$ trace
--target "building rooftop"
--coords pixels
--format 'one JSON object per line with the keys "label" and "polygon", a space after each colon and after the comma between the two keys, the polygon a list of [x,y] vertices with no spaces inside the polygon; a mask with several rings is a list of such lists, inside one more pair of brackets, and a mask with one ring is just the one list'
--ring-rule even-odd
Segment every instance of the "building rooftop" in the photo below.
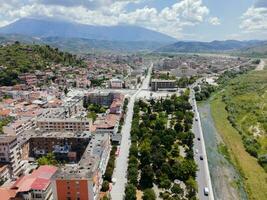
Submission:
{"label": "building rooftop", "polygon": [[176,82],[176,80],[170,80],[156,79],[152,79],[151,82]]}
{"label": "building rooftop", "polygon": [[57,171],[57,167],[53,166],[51,166],[45,165],[47,166],[42,166],[37,169],[38,170],[33,171],[33,173],[29,175],[24,176],[17,180],[12,187],[12,188],[17,189],[17,192],[26,192],[32,190],[46,190],[50,183],[50,180],[53,174]]}
{"label": "building rooftop", "polygon": [[16,136],[1,135],[0,136],[0,143],[10,143],[14,141],[15,139],[16,141]]}
{"label": "building rooftop", "polygon": [[53,177],[53,179],[88,179],[93,178],[93,176],[97,169],[98,168],[101,156],[105,148],[109,143],[109,135],[110,134],[107,133],[103,134],[97,134],[93,135],[93,136],[79,162],[80,163],[74,164],[68,164],[63,167],[59,168],[57,172]]}

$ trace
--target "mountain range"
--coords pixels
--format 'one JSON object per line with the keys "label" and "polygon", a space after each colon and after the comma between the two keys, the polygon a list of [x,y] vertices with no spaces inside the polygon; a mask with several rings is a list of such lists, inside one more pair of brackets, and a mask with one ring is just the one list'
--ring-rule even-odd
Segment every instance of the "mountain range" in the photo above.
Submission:
{"label": "mountain range", "polygon": [[267,42],[265,41],[253,40],[247,41],[227,40],[226,41],[222,41],[202,42],[193,41],[191,42],[185,42],[181,41],[168,45],[167,45],[156,50],[158,52],[189,52],[193,53],[200,52],[210,52],[208,53],[217,52],[228,52],[236,50],[240,50],[242,49],[249,48],[261,45],[265,43],[267,44]]}
{"label": "mountain range", "polygon": [[227,40],[225,41],[200,42],[196,41],[178,41],[174,38],[142,27],[121,25],[115,26],[97,26],[87,25],[70,22],[53,20],[51,19],[38,19],[24,18],[4,27],[0,28],[0,44],[12,42],[17,40],[25,43],[46,44],[74,53],[85,53],[103,51],[131,52],[142,51],[146,51],[174,53],[226,53],[238,55],[255,56],[267,56],[267,41],[252,40],[248,41]]}
{"label": "mountain range", "polygon": [[171,37],[158,32],[135,26],[118,25],[116,26],[97,26],[87,25],[69,22],[63,21],[57,21],[49,19],[39,19],[23,18],[19,20],[0,29],[0,33],[7,34],[19,34],[42,38],[50,37],[73,38],[78,38],[98,40],[113,41],[122,41],[126,42],[130,41],[135,42],[146,41],[153,42],[172,43],[178,40]]}

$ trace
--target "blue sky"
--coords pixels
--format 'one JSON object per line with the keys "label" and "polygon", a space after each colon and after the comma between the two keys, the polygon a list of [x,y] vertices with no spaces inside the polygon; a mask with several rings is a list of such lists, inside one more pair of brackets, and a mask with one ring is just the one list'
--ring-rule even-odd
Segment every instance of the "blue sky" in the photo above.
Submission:
{"label": "blue sky", "polygon": [[17,20],[24,17],[39,18],[46,17],[86,24],[111,26],[121,24],[141,26],[150,29],[167,34],[180,40],[192,40],[205,41],[235,39],[243,40],[256,39],[267,39],[267,0],[0,0],[0,26],[4,26]]}

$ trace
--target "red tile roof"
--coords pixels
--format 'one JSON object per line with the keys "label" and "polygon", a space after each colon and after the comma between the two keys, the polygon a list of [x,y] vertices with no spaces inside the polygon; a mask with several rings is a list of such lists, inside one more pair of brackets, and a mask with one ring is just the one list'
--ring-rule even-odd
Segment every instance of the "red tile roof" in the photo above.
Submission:
{"label": "red tile roof", "polygon": [[13,185],[12,187],[13,189],[17,189],[17,192],[26,192],[32,190],[46,190],[50,183],[50,179],[57,170],[57,167],[51,166],[41,166],[31,174],[30,175],[19,178]]}
{"label": "red tile roof", "polygon": [[8,188],[0,188],[0,194],[1,200],[10,200],[10,199],[15,197],[17,192],[15,191],[17,190],[13,190]]}

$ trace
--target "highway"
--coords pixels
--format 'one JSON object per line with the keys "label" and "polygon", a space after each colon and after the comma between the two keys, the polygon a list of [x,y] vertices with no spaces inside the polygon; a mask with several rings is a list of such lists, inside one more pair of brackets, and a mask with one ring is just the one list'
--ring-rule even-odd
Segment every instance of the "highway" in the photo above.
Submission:
{"label": "highway", "polygon": [[132,121],[133,115],[133,110],[134,104],[136,97],[139,93],[141,90],[145,90],[149,88],[149,84],[152,70],[152,64],[148,71],[148,73],[141,86],[130,98],[128,105],[126,117],[124,125],[123,125],[121,133],[122,133],[122,138],[120,148],[120,153],[118,157],[116,158],[116,162],[114,171],[113,176],[116,180],[115,184],[112,185],[112,188],[110,193],[111,195],[111,199],[114,200],[123,200],[124,196],[125,187],[127,183],[127,175],[128,161],[129,149],[131,144],[130,135]]}
{"label": "highway", "polygon": [[[189,89],[191,89],[190,98],[190,102],[193,108],[193,109],[195,116],[193,124],[192,130],[195,135],[194,144],[194,159],[198,166],[198,168],[196,180],[198,184],[198,196],[200,200],[214,200],[214,197],[212,187],[208,165],[207,155],[206,152],[204,139],[201,125],[201,121],[197,107],[196,101],[195,100],[195,96],[193,88],[196,85],[194,85]],[[209,195],[207,197],[204,193],[204,187],[208,187],[209,191]],[[202,156],[203,160],[200,159],[200,156]]]}

